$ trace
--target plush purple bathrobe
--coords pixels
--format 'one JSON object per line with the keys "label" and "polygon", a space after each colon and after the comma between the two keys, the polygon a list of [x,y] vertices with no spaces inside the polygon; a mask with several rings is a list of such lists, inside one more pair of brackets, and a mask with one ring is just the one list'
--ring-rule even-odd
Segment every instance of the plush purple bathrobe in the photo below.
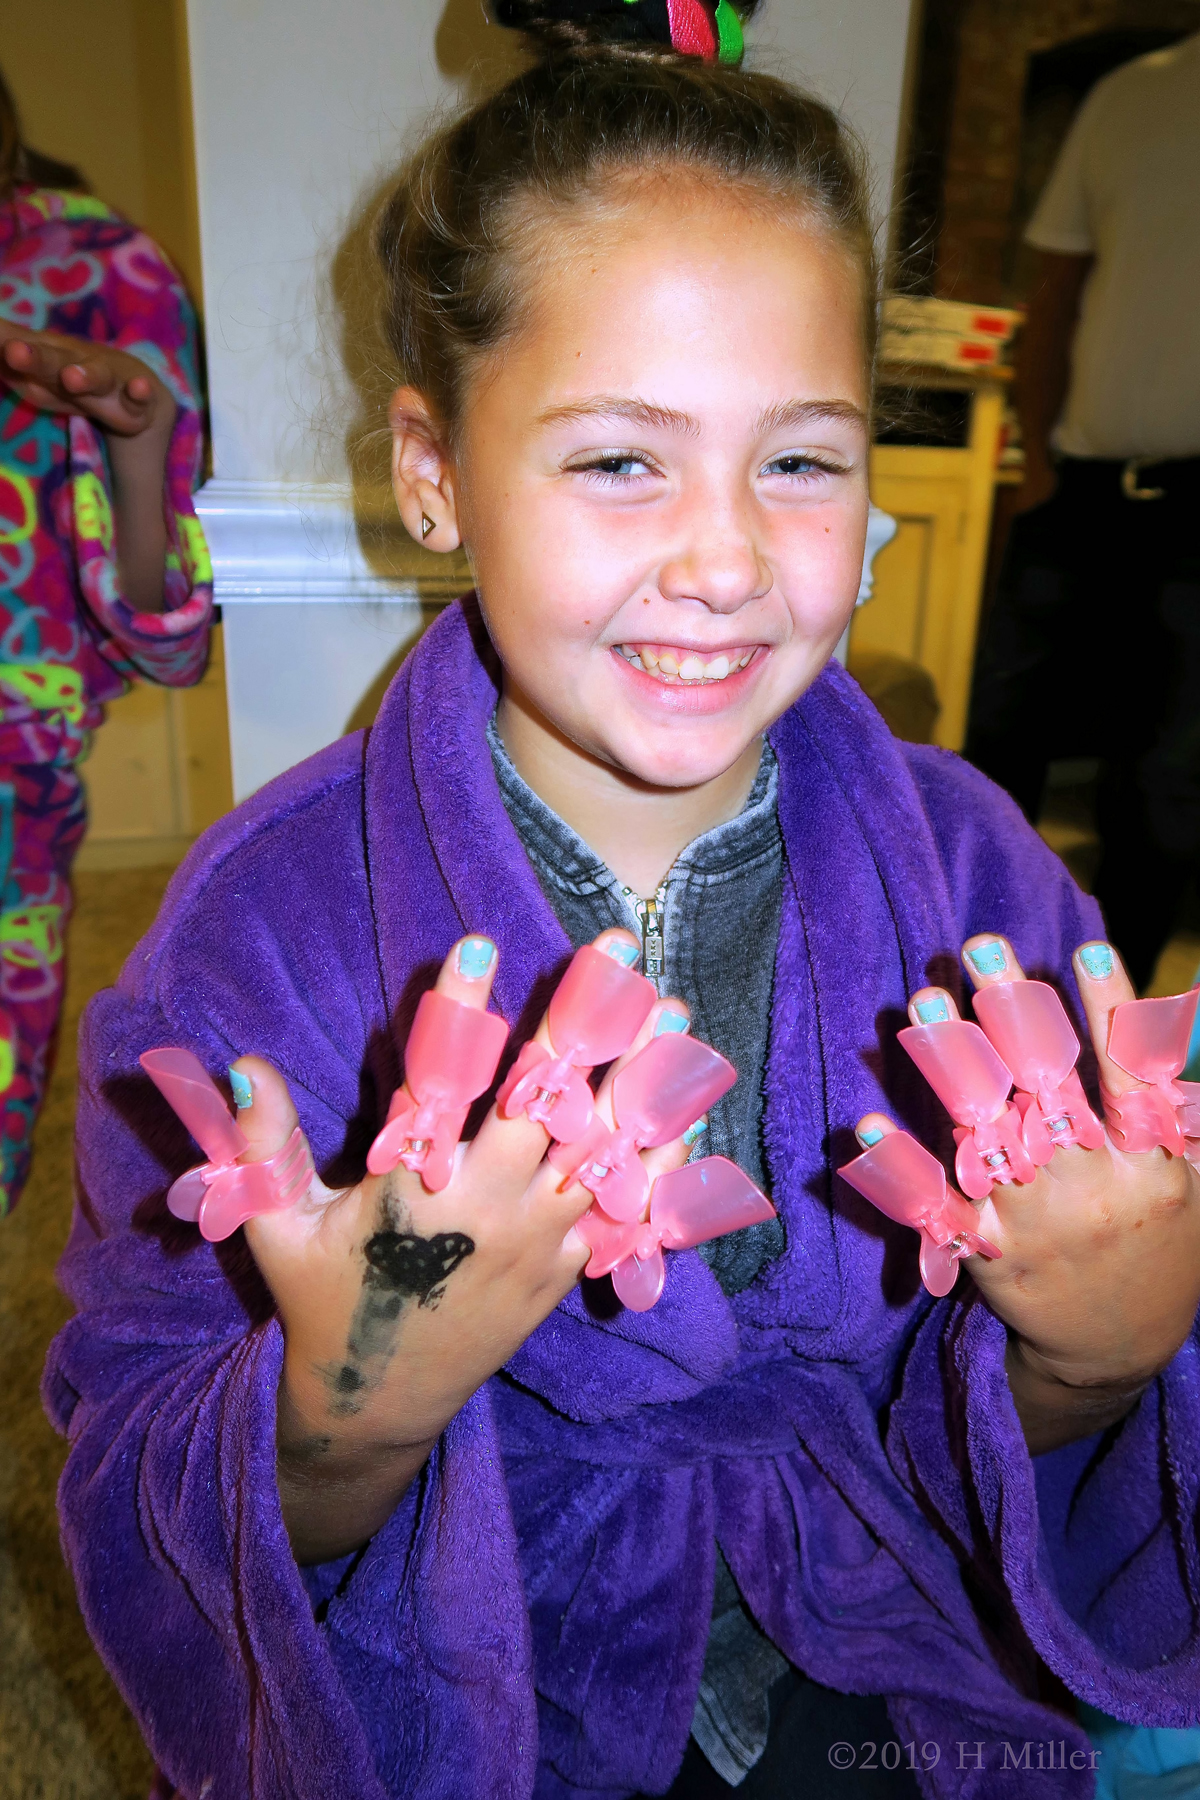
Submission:
{"label": "plush purple bathrobe", "polygon": [[[1004,1331],[963,1277],[953,1297],[934,1305],[916,1282],[916,1234],[891,1225],[832,1177],[859,1115],[882,1106],[946,1149],[947,1127],[893,1042],[908,993],[931,978],[953,983],[960,941],[981,928],[1008,932],[1028,970],[1055,978],[1075,1006],[1068,955],[1099,917],[1006,799],[951,754],[896,742],[854,684],[833,664],[774,729],[787,864],[766,1085],[766,1150],[788,1252],[730,1301],[695,1252],[671,1255],[661,1304],[637,1316],[575,1291],[451,1423],[425,1473],[359,1560],[301,1573],[290,1554],[275,1483],[273,1437],[282,1335],[239,1237],[213,1249],[164,1213],[165,1186],[196,1154],[136,1065],[150,1045],[187,1044],[216,1072],[239,1052],[265,1055],[285,1073],[322,1169],[358,1172],[396,1075],[394,1035],[458,934],[486,931],[501,949],[496,1004],[525,1032],[569,950],[500,802],[485,738],[496,682],[470,610],[453,606],[406,661],[369,736],[345,739],[275,782],[207,834],[173,882],[158,922],[84,1022],[79,1121],[80,1211],[61,1273],[79,1313],[53,1344],[44,1386],[50,1413],[72,1442],[60,1493],[64,1541],[88,1625],[163,1769],[188,1800],[524,1800],[664,1791],[682,1760],[702,1668],[718,1540],[755,1615],[783,1653],[823,1685],[887,1697],[899,1741],[940,1746],[929,1796],[1090,1795],[1083,1733],[1034,1699],[1036,1653],[1079,1695],[1124,1718],[1175,1726],[1198,1718],[1200,1394],[1195,1343],[1188,1344],[1115,1437],[1030,1462],[1003,1375]],[[1053,1741],[1067,1768],[1039,1774],[1037,1747]],[[1003,1771],[1030,1740],[1030,1768]]]}

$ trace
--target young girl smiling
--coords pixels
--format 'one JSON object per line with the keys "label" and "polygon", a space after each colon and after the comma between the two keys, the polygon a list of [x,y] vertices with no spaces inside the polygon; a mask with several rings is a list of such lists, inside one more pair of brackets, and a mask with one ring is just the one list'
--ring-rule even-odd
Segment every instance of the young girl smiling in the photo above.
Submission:
{"label": "young girl smiling", "polygon": [[[540,63],[428,142],[401,178],[379,225],[389,326],[405,377],[391,404],[396,498],[407,529],[434,550],[469,549],[478,594],[449,609],[405,663],[374,726],[283,777],[207,835],[172,886],[160,920],[83,1030],[79,1212],[63,1275],[79,1312],[51,1351],[46,1400],[73,1444],[62,1487],[64,1537],[87,1620],[162,1766],[162,1792],[193,1796],[557,1796],[1009,1793],[1023,1743],[1021,1794],[1090,1795],[1095,1761],[1067,1694],[1159,1726],[1185,1723],[1197,1693],[1198,1195],[1184,1158],[1075,1147],[982,1205],[980,1230],[1001,1252],[934,1305],[916,1282],[915,1241],[834,1181],[832,1169],[903,1121],[944,1150],[947,1121],[895,1048],[896,1025],[954,1013],[958,950],[976,987],[1023,980],[1023,962],[1081,1001],[1110,1090],[1137,1088],[1103,1053],[1109,1014],[1133,994],[1088,902],[1003,796],[949,754],[897,743],[831,657],[855,601],[865,533],[874,295],[869,229],[854,155],[829,112],[776,81],[739,72],[729,3],[505,5],[545,46]],[[779,1217],[672,1258],[661,1303],[638,1314],[580,1275],[590,1252],[575,1227],[592,1196],[549,1164],[542,1125],[489,1108],[438,1193],[404,1170],[363,1176],[422,991],[497,1010],[527,1039],[572,947],[590,941],[656,974],[659,996],[634,1046],[687,1025],[730,1057],[740,1081],[709,1113],[706,1137],[769,1191]],[[322,1175],[306,1199],[214,1249],[164,1210],[164,1190],[195,1155],[137,1066],[145,1050],[183,1044],[229,1078],[255,1159],[275,1155],[300,1121]],[[435,1278],[381,1295],[376,1247],[384,1234],[437,1263]],[[642,1157],[652,1176],[682,1164],[704,1125]]]}

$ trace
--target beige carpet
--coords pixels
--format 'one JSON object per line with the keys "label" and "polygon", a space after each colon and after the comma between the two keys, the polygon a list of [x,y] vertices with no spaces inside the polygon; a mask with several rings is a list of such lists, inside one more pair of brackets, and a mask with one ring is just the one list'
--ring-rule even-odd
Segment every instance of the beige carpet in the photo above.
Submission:
{"label": "beige carpet", "polygon": [[53,1497],[65,1450],[40,1411],[37,1390],[46,1345],[69,1311],[53,1280],[53,1268],[68,1229],[71,1201],[76,1028],[88,995],[114,980],[125,957],[154,918],[170,870],[156,869],[82,874],[77,879],[77,909],[70,936],[68,994],[57,1066],[39,1125],[32,1178],[14,1215],[0,1224],[0,1796],[5,1800],[145,1800],[153,1768],[133,1722],[89,1643],[60,1553]]}

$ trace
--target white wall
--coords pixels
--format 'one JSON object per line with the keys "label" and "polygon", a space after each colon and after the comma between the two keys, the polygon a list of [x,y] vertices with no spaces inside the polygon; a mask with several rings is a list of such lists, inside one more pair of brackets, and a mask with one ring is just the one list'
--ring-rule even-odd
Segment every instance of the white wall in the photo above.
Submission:
{"label": "white wall", "polygon": [[[348,516],[344,440],[356,407],[346,362],[361,362],[368,306],[363,243],[347,233],[347,224],[438,106],[454,105],[519,67],[520,41],[488,23],[480,0],[355,0],[339,8],[323,0],[188,0],[215,477],[206,512],[225,617],[235,789],[240,798],[295,757],[347,728],[346,694],[361,679],[362,692],[416,630],[413,600],[446,593],[447,568],[392,533],[362,545]],[[844,108],[874,155],[881,209],[886,210],[903,86],[910,0],[768,0],[750,33],[752,61],[800,81]],[[288,510],[295,529],[277,580],[261,579]],[[377,481],[357,478],[356,515],[382,510]],[[310,541],[316,543],[320,579],[311,585],[295,573]],[[353,607],[372,599],[369,628],[338,612],[340,595]],[[336,292],[350,289],[353,321],[346,350]],[[274,521],[264,536],[254,524],[259,501]],[[340,537],[327,523],[340,504],[345,510]],[[313,509],[312,484],[326,488],[324,503]],[[322,666],[339,669],[339,681],[322,682]],[[293,704],[297,681],[305,692],[302,709]]]}
{"label": "white wall", "polygon": [[883,226],[891,206],[895,158],[904,102],[911,15],[919,8],[919,0],[767,0],[747,30],[749,65],[778,74],[828,101],[846,117],[865,144],[871,162],[876,216]]}

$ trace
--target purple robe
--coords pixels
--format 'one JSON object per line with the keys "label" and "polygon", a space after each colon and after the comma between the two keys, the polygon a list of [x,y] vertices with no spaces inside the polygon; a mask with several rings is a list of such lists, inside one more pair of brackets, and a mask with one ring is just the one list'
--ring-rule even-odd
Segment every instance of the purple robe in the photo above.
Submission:
{"label": "purple robe", "polygon": [[[1069,952],[1098,929],[1098,913],[1003,795],[950,753],[899,743],[835,664],[774,727],[786,865],[766,1089],[766,1154],[788,1250],[731,1300],[694,1251],[670,1256],[664,1299],[645,1316],[606,1309],[576,1289],[450,1423],[422,1476],[358,1560],[301,1572],[290,1553],[274,1477],[274,1429],[282,1334],[239,1237],[214,1249],[164,1214],[164,1189],[196,1154],[136,1065],[140,1051],[162,1043],[190,1045],[213,1071],[252,1051],[283,1070],[324,1174],[357,1176],[397,1075],[396,1034],[458,934],[488,932],[501,949],[495,1001],[520,1035],[529,1030],[569,949],[500,802],[483,730],[495,700],[494,667],[469,607],[451,607],[404,664],[370,733],[342,740],[275,782],[207,833],[173,881],[157,923],[83,1024],[79,1106],[80,1205],[61,1277],[79,1311],[51,1348],[44,1395],[71,1448],[60,1491],[63,1538],[89,1628],[167,1776],[188,1799],[561,1800],[666,1790],[688,1737],[710,1620],[715,1537],[756,1617],[785,1655],[823,1685],[886,1696],[899,1741],[938,1746],[938,1763],[919,1779],[928,1795],[1084,1797],[1093,1788],[1084,1733],[1035,1698],[1038,1655],[1080,1696],[1124,1718],[1172,1727],[1198,1718],[1200,1383],[1191,1340],[1112,1440],[1029,1459],[1004,1376],[1005,1332],[963,1277],[954,1296],[933,1304],[917,1283],[915,1234],[890,1224],[830,1174],[851,1152],[854,1121],[884,1107],[945,1151],[949,1126],[894,1043],[908,993],[932,977],[953,985],[961,940],[980,929],[1006,931],[1029,971],[1054,978],[1077,1011]],[[1053,1742],[1067,1768],[1038,1774],[1037,1746]],[[1004,1764],[1030,1741],[1030,1769]]]}

